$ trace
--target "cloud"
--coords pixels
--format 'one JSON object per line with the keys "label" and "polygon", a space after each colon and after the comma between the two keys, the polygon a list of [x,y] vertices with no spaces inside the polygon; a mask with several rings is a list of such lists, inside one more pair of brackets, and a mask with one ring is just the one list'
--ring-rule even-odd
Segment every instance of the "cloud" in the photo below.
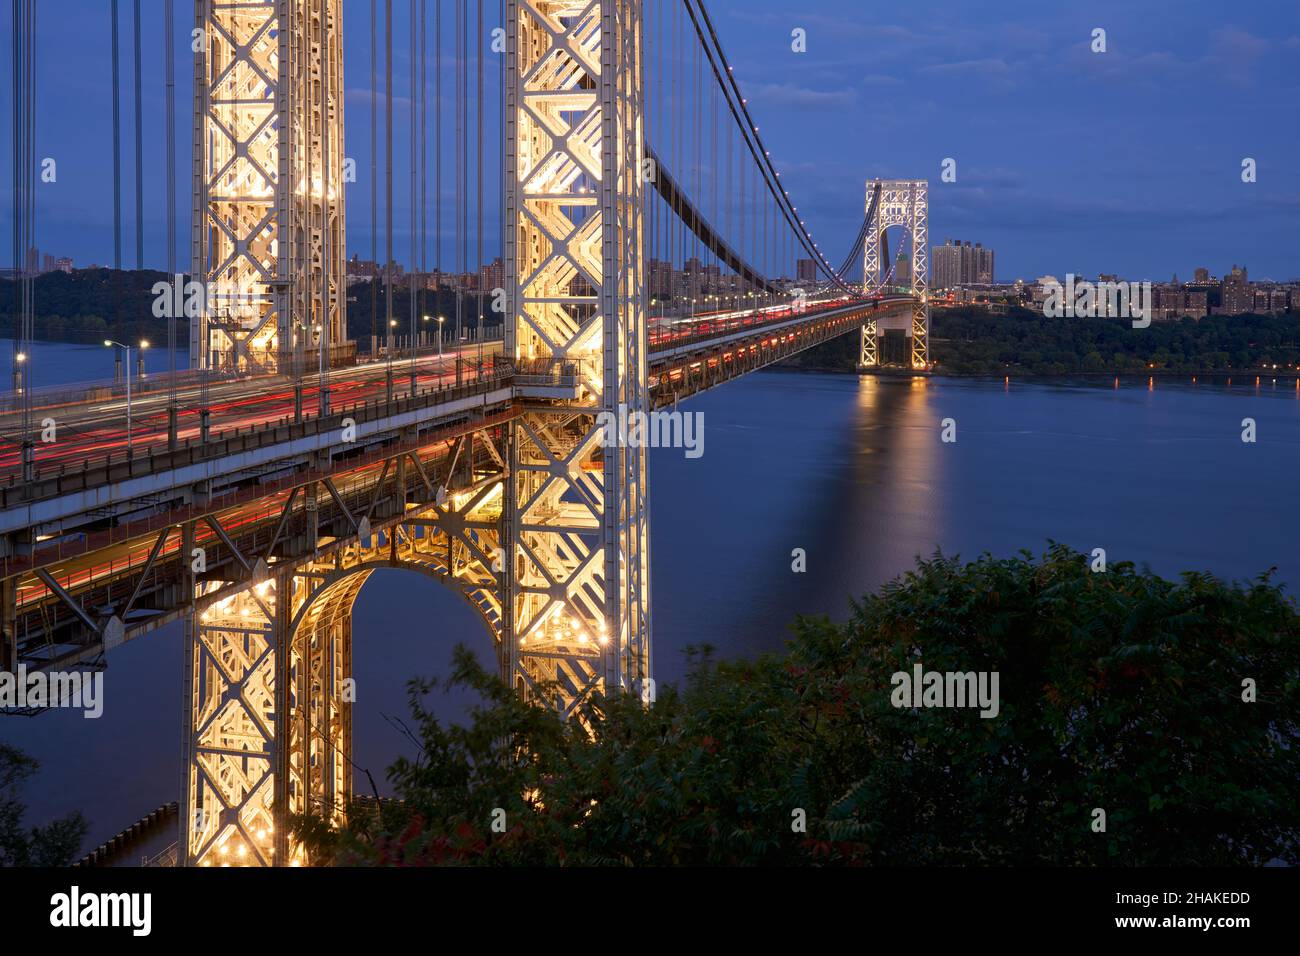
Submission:
{"label": "cloud", "polygon": [[1269,52],[1272,42],[1235,27],[1227,27],[1213,35],[1210,45],[1210,51],[1204,62],[1232,84],[1242,88],[1253,86],[1259,61]]}
{"label": "cloud", "polygon": [[938,75],[969,75],[993,77],[1005,76],[1011,69],[1005,60],[998,58],[983,58],[946,63],[934,64],[923,68],[920,72]]}
{"label": "cloud", "polygon": [[820,90],[788,83],[780,84],[754,83],[746,88],[746,97],[753,102],[762,104],[765,109],[771,107],[786,107],[800,109],[815,109],[836,110],[849,108],[857,104],[857,92],[851,88]]}

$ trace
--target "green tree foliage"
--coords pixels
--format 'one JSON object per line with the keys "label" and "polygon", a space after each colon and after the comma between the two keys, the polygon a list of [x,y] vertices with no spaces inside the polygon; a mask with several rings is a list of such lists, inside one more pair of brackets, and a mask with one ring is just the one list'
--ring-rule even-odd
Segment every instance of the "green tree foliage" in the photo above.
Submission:
{"label": "green tree foliage", "polygon": [[[167,320],[153,317],[154,283],[170,281],[165,273],[150,270],[118,271],[107,269],[86,269],[68,273],[57,271],[38,275],[34,282],[35,314],[35,339],[95,345],[107,336],[127,342],[149,339],[156,347],[165,346],[167,339]],[[17,324],[17,282],[0,279],[0,334],[11,337]],[[188,340],[186,320],[177,323],[177,338],[182,348]]]}
{"label": "green tree foliage", "polygon": [[[1122,562],[1094,574],[1085,556],[1054,544],[1045,555],[968,562],[937,556],[854,606],[848,622],[799,619],[787,654],[719,663],[706,650],[693,652],[684,688],[666,689],[648,709],[630,695],[589,706],[580,726],[520,700],[460,648],[452,681],[473,688],[482,700],[465,726],[443,727],[423,703],[431,684],[411,684],[416,759],[399,761],[389,772],[398,800],[354,805],[349,829],[335,831],[310,818],[295,824],[316,861],[346,864],[996,864],[1135,865],[1300,863],[1300,614],[1267,575],[1243,586],[1194,572],[1171,582]],[[988,720],[973,709],[893,707],[891,676],[919,662],[929,671],[998,671],[1001,713]],[[1094,808],[1106,810],[1106,832],[1092,831]],[[1243,700],[1243,681],[1255,681],[1257,701]]]}
{"label": "green tree foliage", "polygon": [[38,762],[12,746],[0,742],[0,866],[66,866],[74,861],[89,828],[80,813],[74,813],[44,826],[26,828],[23,824],[25,809],[17,794],[21,784],[39,770]]}
{"label": "green tree foliage", "polygon": [[[1134,329],[1128,319],[1076,318],[1048,318],[1031,310],[1013,309],[1009,315],[997,315],[978,308],[935,309],[932,316],[930,348],[939,373],[965,375],[1006,375],[1129,374],[1154,372],[1246,372],[1272,368],[1300,370],[1300,314],[1217,316],[1153,322],[1148,328]],[[793,358],[789,364],[812,368],[851,370],[857,366],[859,344],[857,335],[844,335]]]}
{"label": "green tree foliage", "polygon": [[[107,336],[131,343],[146,338],[158,348],[166,345],[168,318],[154,316],[155,285],[160,282],[175,283],[165,272],[86,269],[65,273],[58,271],[38,275],[34,283],[36,340],[96,344]],[[477,327],[480,304],[484,313],[484,339],[501,338],[502,315],[493,311],[493,292],[463,293],[458,304],[456,293],[445,290],[421,290],[416,297],[416,326],[431,337],[437,334],[436,316],[444,315],[447,340],[451,342],[459,309],[462,333],[468,339]],[[387,286],[379,284],[373,292],[368,282],[355,282],[347,288],[347,327],[349,336],[368,352],[373,312],[376,316],[375,327],[381,346],[386,337]],[[10,338],[17,323],[17,282],[0,278],[0,334]],[[411,332],[410,285],[394,283],[392,318],[398,322],[394,332],[404,338]],[[188,319],[183,316],[175,321],[179,346],[183,349],[188,341]],[[182,307],[189,293],[187,275],[182,280]]]}

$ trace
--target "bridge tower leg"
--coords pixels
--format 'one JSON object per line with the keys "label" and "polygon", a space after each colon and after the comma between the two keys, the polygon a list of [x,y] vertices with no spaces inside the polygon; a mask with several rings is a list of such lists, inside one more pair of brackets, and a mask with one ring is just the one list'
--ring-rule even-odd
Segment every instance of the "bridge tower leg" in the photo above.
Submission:
{"label": "bridge tower leg", "polygon": [[248,589],[201,611],[196,607],[187,621],[185,662],[188,717],[184,737],[184,782],[178,862],[182,865],[214,866],[269,865],[286,862],[287,836],[285,830],[286,744],[285,702],[276,695],[287,690],[285,621],[280,606],[282,580],[276,579]]}
{"label": "bridge tower leg", "polygon": [[505,348],[523,370],[544,368],[573,388],[563,400],[538,393],[512,426],[501,561],[504,623],[503,676],[524,695],[542,699],[568,717],[588,695],[628,691],[652,697],[646,464],[642,449],[616,440],[605,447],[606,421],[649,412],[642,226],[643,174],[642,1],[630,0],[507,0],[506,286],[510,301]]}
{"label": "bridge tower leg", "polygon": [[289,836],[289,814],[312,811],[337,824],[343,822],[345,803],[351,792],[351,713],[343,685],[351,676],[351,605],[365,577],[354,578],[354,587],[319,605],[294,628],[294,612],[310,596],[311,577],[285,569],[215,602],[202,601],[187,620],[185,678],[188,706],[184,753],[182,814],[178,862],[193,866],[244,866],[301,865],[310,861]]}
{"label": "bridge tower leg", "polygon": [[[881,250],[882,228],[880,224],[879,203],[872,222],[868,224],[864,248],[864,294],[870,295],[880,290],[883,279],[881,264]],[[859,370],[873,369],[879,365],[877,324],[873,316],[861,326],[860,356],[858,366]],[[870,215],[872,207],[873,182],[868,182],[866,213]]]}
{"label": "bridge tower leg", "polygon": [[[916,371],[929,370],[928,336],[930,315],[928,273],[928,182],[924,180],[872,181],[867,184],[867,213],[871,211],[871,198],[878,185],[881,191],[873,223],[869,224],[864,247],[864,292],[868,295],[881,291],[889,264],[882,261],[881,250],[883,233],[889,226],[901,226],[907,230],[911,241],[911,291],[915,298],[909,323],[903,328],[909,340],[909,368]],[[867,370],[880,366],[878,322],[873,318],[862,326],[859,370]]]}
{"label": "bridge tower leg", "polygon": [[912,312],[911,345],[911,369],[916,370],[928,370],[930,366],[928,339],[930,319],[928,268],[928,181],[915,181],[912,186],[909,225],[912,241],[911,278],[912,292],[915,297]]}
{"label": "bridge tower leg", "polygon": [[342,0],[196,0],[196,23],[204,44],[196,54],[193,169],[194,195],[191,275],[208,289],[201,315],[191,316],[190,367],[272,371],[306,367],[322,344],[327,355],[346,340],[343,158]]}

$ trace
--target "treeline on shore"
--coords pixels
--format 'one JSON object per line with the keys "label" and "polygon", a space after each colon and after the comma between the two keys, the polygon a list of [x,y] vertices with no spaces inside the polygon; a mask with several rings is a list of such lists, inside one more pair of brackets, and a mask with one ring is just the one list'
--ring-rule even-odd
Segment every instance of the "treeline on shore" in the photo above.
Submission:
{"label": "treeline on shore", "polygon": [[[166,345],[169,319],[155,316],[155,285],[175,282],[170,275],[156,270],[124,271],[108,269],[83,269],[71,273],[51,272],[36,277],[34,284],[36,312],[35,340],[93,345],[108,337],[131,343],[146,338],[156,347]],[[387,310],[387,286],[360,282],[348,287],[348,332],[363,351],[368,350],[372,330],[383,343]],[[452,338],[458,306],[455,292],[425,290],[416,295],[416,323],[422,331],[434,332],[437,315],[444,315],[447,338]],[[0,281],[0,337],[13,338],[18,324],[17,282],[5,278]],[[396,333],[404,338],[410,333],[411,300],[409,287],[394,283],[392,309]],[[466,294],[458,305],[465,334],[478,323],[478,301],[474,294]],[[490,327],[500,324],[488,295],[483,298],[484,325]],[[188,340],[188,319],[176,323],[177,346],[184,348]]]}
{"label": "treeline on shore", "polygon": [[[1081,318],[1077,319],[1047,318],[1035,310],[1017,309],[1001,316],[977,307],[933,310],[929,345],[937,373],[960,375],[1026,374],[1048,376],[1103,373],[1218,372],[1300,369],[1300,314],[1216,316],[1155,322],[1144,328],[1133,328],[1130,319]],[[860,342],[857,335],[845,335],[789,359],[788,366],[845,371],[856,369]]]}

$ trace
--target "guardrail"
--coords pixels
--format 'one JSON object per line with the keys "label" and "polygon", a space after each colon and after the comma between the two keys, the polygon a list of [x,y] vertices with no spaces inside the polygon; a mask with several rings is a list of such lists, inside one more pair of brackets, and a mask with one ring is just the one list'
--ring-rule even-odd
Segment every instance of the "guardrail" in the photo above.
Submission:
{"label": "guardrail", "polygon": [[214,432],[206,442],[192,436],[170,450],[161,442],[142,453],[133,449],[107,454],[98,460],[86,458],[79,469],[60,464],[54,475],[36,470],[34,481],[24,482],[16,472],[9,473],[6,485],[0,485],[0,510],[197,463],[341,428],[343,419],[350,418],[359,424],[418,408],[459,400],[514,379],[514,368],[503,364],[485,365],[481,368],[465,365],[470,381],[420,390],[416,394],[334,407],[326,418],[305,416],[297,422],[290,415],[271,422]]}
{"label": "guardrail", "polygon": [[[168,825],[176,822],[179,810],[178,802],[171,802],[156,809],[100,846],[71,866],[78,867],[106,867],[122,860],[125,854],[153,836]],[[165,849],[160,856],[169,852]]]}

